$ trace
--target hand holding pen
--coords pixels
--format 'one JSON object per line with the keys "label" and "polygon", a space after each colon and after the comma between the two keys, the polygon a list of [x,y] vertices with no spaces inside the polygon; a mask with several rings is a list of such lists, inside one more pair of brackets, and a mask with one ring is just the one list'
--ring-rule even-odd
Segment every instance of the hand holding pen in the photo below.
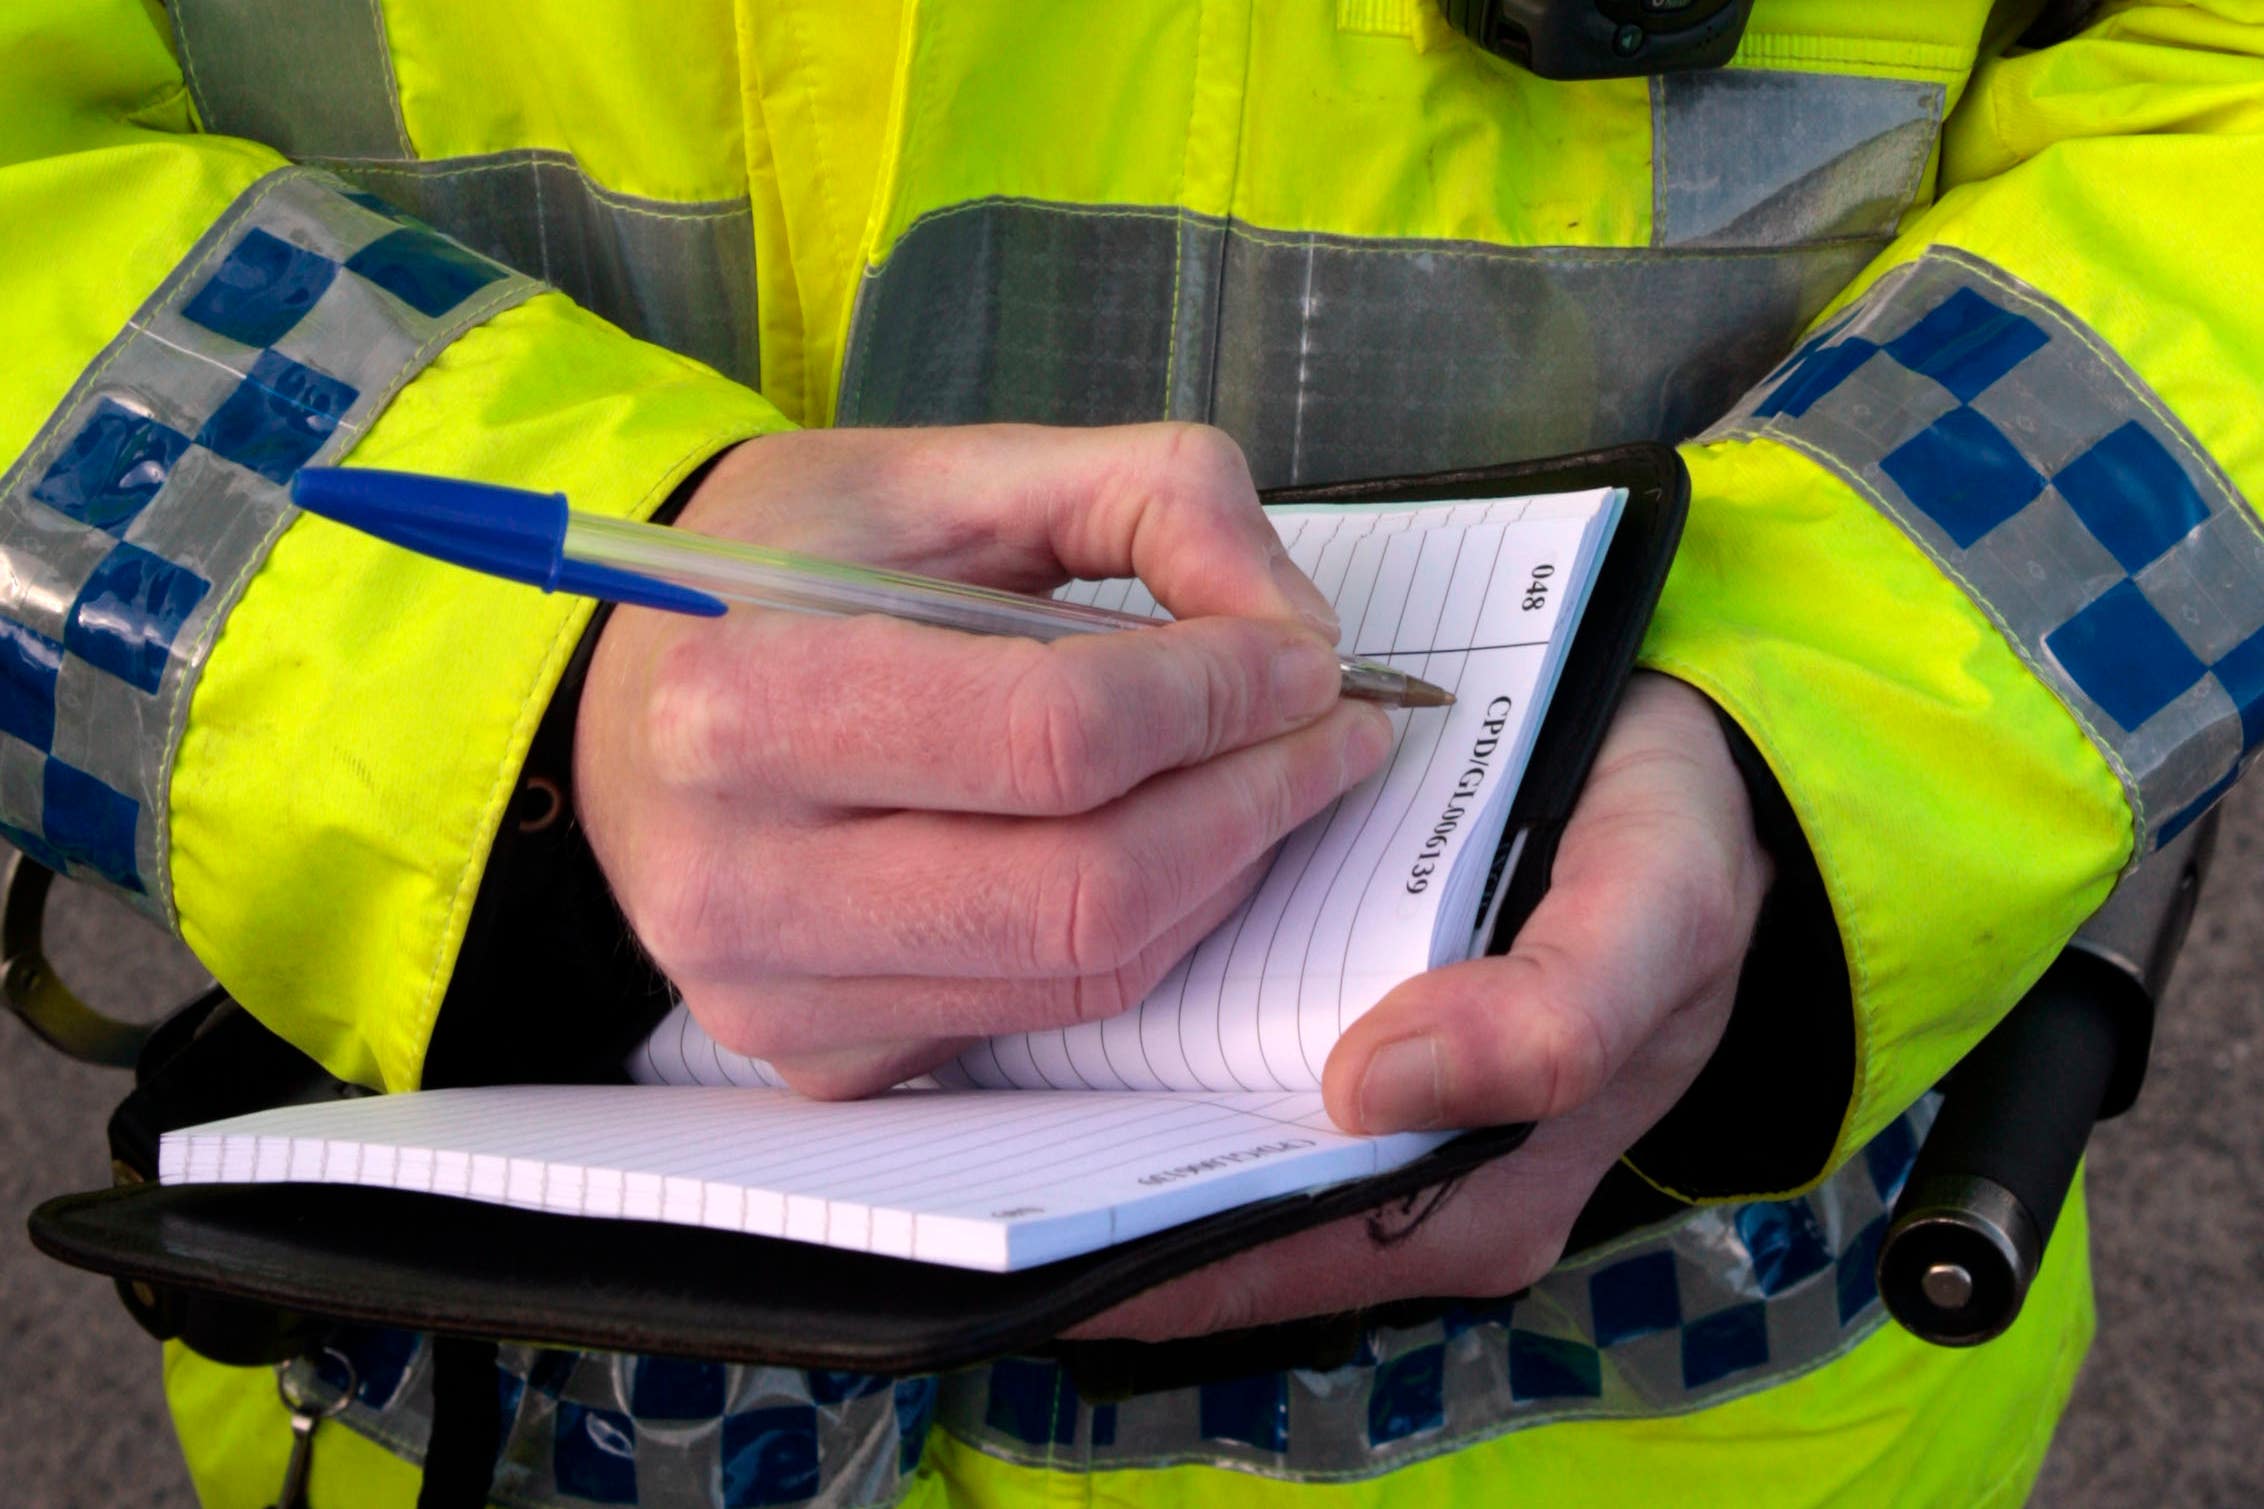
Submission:
{"label": "hand holding pen", "polygon": [[[412,474],[363,469],[307,468],[293,482],[298,506],[436,558],[544,588],[703,616],[722,616],[730,603],[828,616],[878,615],[961,632],[1018,637],[1049,643],[1076,635],[1153,628],[1152,618],[992,587],[780,550],[769,546],[573,511],[563,496]],[[1452,693],[1381,662],[1340,656],[1340,695],[1390,706],[1435,707],[1452,704]]]}
{"label": "hand holding pen", "polygon": [[679,529],[1009,588],[1136,574],[1179,621],[1056,641],[946,633],[881,615],[616,613],[605,627],[578,703],[575,808],[625,916],[707,1031],[731,1048],[769,1059],[810,1093],[863,1094],[944,1060],[971,1038],[1106,1017],[1127,1007],[1241,902],[1279,839],[1380,765],[1392,728],[1375,704],[1342,699],[1334,623],[1261,514],[1238,451],[1216,431],[1159,425],[1100,431],[1023,428],[787,433],[746,443],[720,459],[682,512]]}

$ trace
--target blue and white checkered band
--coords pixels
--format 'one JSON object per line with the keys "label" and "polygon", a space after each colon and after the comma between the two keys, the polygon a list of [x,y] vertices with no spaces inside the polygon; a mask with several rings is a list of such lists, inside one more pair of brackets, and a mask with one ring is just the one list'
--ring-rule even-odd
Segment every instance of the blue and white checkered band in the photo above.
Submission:
{"label": "blue and white checkered band", "polygon": [[0,478],[0,834],[49,868],[108,886],[170,926],[166,793],[192,690],[222,620],[292,514],[286,487],[299,466],[343,455],[395,392],[455,334],[540,287],[319,172],[285,168],[248,187],[81,376],[31,445]]}
{"label": "blue and white checkered band", "polygon": [[2231,483],[2189,431],[2097,335],[2053,301],[1993,265],[1961,252],[1937,249],[1887,275],[1797,352],[1704,438],[1766,436],[1812,456],[1870,499],[1960,583],[2081,724],[2121,779],[2137,826],[2133,863],[2181,832],[2229,788],[2264,740],[2264,532]]}
{"label": "blue and white checkered band", "polygon": [[[506,1427],[491,1498],[504,1506],[632,1504],[677,1508],[890,1504],[910,1485],[931,1426],[998,1458],[1067,1472],[1204,1463],[1294,1482],[1361,1479],[1505,1433],[1564,1420],[1657,1416],[1722,1402],[1804,1374],[1868,1338],[1885,1319],[1872,1276],[1879,1239],[1934,1110],[1929,1100],[1899,1119],[1820,1188],[1800,1199],[1698,1209],[1578,1255],[1524,1294],[1413,1328],[1372,1330],[1355,1362],[1331,1372],[1273,1372],[1093,1406],[1080,1400],[1062,1369],[1048,1360],[1012,1359],[940,1378],[902,1379],[503,1347],[497,1376]],[[359,1385],[341,1420],[413,1462],[421,1457],[431,1417],[430,1351],[405,1332],[364,1332],[343,1342]],[[294,1363],[307,1398],[335,1399],[346,1378]]]}

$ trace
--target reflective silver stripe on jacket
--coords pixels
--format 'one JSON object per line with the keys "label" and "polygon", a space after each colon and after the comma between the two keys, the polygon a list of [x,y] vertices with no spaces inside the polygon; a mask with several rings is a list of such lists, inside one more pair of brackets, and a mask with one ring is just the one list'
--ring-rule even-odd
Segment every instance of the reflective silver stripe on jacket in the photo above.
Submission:
{"label": "reflective silver stripe on jacket", "polygon": [[1937,84],[1845,75],[1736,69],[1655,77],[1651,82],[1654,150],[1653,244],[1661,246],[1710,247],[1778,246],[1891,234],[1920,188],[1937,133],[1945,91]]}
{"label": "reflective silver stripe on jacket", "polygon": [[285,489],[298,467],[341,456],[395,393],[453,336],[538,287],[320,173],[293,167],[262,177],[225,211],[116,338],[96,356],[28,448],[0,478],[0,833],[49,867],[110,886],[170,926],[166,793],[192,691],[220,623],[291,513]]}
{"label": "reflective silver stripe on jacket", "polygon": [[2067,310],[2002,269],[1960,251],[1938,248],[1891,272],[1801,348],[1712,432],[1713,437],[1767,437],[1811,455],[1886,513],[1972,596],[2075,717],[2122,780],[2138,828],[2133,863],[2182,831],[2228,789],[2264,739],[2264,530],[2210,454],[2107,344]]}
{"label": "reflective silver stripe on jacket", "polygon": [[1216,422],[1242,443],[1260,485],[1308,483],[1493,462],[1639,438],[1683,439],[1720,414],[1785,352],[1815,313],[1882,248],[1920,186],[1940,115],[1940,86],[1841,75],[1721,73],[1664,81],[1654,90],[1654,246],[1629,248],[1503,245],[1278,231],[1165,206],[1068,204],[997,197],[923,215],[865,274],[857,296],[836,412],[841,424],[943,423],[1011,419],[1086,425],[1168,417]]}
{"label": "reflective silver stripe on jacket", "polygon": [[[1883,1324],[1872,1269],[1889,1208],[1933,1114],[1927,1102],[1894,1123],[1818,1190],[1800,1199],[1703,1208],[1577,1255],[1520,1297],[1456,1310],[1426,1326],[1371,1331],[1357,1361],[1333,1371],[1268,1373],[1095,1405],[1079,1400],[1063,1369],[1044,1359],[1013,1359],[937,1379],[907,1380],[504,1347],[499,1362],[506,1437],[492,1495],[497,1504],[554,1509],[595,1500],[682,1509],[741,1504],[871,1505],[893,1502],[917,1467],[931,1425],[998,1458],[1070,1472],[1205,1463],[1288,1481],[1361,1479],[1522,1428],[1575,1419],[1645,1417],[1697,1409],[1787,1381],[1840,1356]],[[421,1458],[431,1416],[429,1349],[406,1332],[359,1332],[341,1341],[359,1383],[343,1421],[413,1462]],[[335,1399],[345,1383],[343,1368],[296,1363],[308,1397]]]}
{"label": "reflective silver stripe on jacket", "polygon": [[304,163],[325,167],[487,255],[560,288],[578,303],[638,336],[692,357],[750,385],[760,380],[752,212],[746,197],[682,203],[620,193],[597,184],[566,151],[532,149],[419,161],[408,139],[380,11],[370,0],[177,0],[173,13],[186,81],[206,129],[257,139]]}

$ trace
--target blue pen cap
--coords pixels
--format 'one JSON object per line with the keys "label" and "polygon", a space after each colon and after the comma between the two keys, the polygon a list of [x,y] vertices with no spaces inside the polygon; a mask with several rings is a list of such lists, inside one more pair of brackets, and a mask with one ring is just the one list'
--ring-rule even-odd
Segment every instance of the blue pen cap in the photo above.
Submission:
{"label": "blue pen cap", "polygon": [[569,511],[564,496],[417,474],[358,468],[306,467],[297,472],[290,489],[297,506],[418,553],[492,575],[557,591],[705,616],[721,616],[727,606],[714,596],[616,568],[567,559],[563,550]]}

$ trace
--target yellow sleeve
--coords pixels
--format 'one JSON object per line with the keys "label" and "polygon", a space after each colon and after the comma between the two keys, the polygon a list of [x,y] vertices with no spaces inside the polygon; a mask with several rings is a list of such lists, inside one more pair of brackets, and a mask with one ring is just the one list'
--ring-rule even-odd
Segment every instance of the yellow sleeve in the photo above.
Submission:
{"label": "yellow sleeve", "polygon": [[715,451],[786,422],[754,391],[621,331],[376,199],[254,143],[197,133],[179,70],[150,7],[133,0],[24,0],[0,10],[0,298],[14,326],[0,377],[0,834],[60,871],[110,887],[180,933],[237,998],[340,1076],[396,1090],[414,1086],[505,797],[589,606],[432,565],[294,512],[285,489],[300,465],[340,463],[414,469],[566,492],[580,508],[623,515],[646,513]]}
{"label": "yellow sleeve", "polygon": [[[2127,870],[2206,811],[2264,739],[2264,546],[2252,502],[2264,494],[2264,310],[2252,278],[2264,215],[2264,4],[2215,0],[2195,6],[2117,4],[2070,40],[1983,63],[1945,129],[1939,197],[1822,317],[1804,346],[1685,453],[1696,485],[1690,530],[1648,645],[1648,661],[1705,689],[1752,738],[1790,801],[1836,916],[1855,1020],[1848,1063],[1807,1063],[1755,1043],[1717,1076],[1743,1093],[1716,1097],[1722,1137],[1768,1118],[1790,1076],[1838,1076],[1828,1124],[1778,1130],[1779,1157],[1708,1163],[1703,1138],[1646,1150],[1637,1167],[1678,1192],[1730,1197],[1813,1183],[1935,1083],[2002,1016]],[[1834,1009],[1823,995],[1773,1003],[1793,1037],[1806,1037],[1799,1014]]]}

